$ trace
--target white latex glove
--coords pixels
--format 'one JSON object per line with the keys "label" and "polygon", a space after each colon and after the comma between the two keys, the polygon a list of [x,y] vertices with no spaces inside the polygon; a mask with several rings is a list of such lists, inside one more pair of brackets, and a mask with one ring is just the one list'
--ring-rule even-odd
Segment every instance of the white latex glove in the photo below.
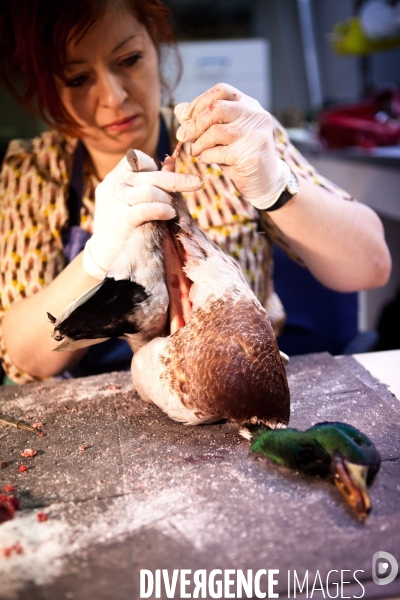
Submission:
{"label": "white latex glove", "polygon": [[204,163],[217,163],[246,199],[259,209],[266,209],[272,206],[286,187],[291,175],[288,165],[277,157],[274,145],[272,121],[270,114],[262,108],[259,102],[226,84],[218,84],[189,103],[178,104],[175,108],[175,114],[181,125],[177,132],[177,139],[184,142],[192,142],[190,153]]}
{"label": "white latex glove", "polygon": [[147,221],[160,220],[168,220],[174,217],[176,213],[171,205],[172,197],[168,192],[194,191],[200,189],[203,183],[201,179],[194,175],[158,171],[155,163],[152,158],[140,151],[135,150],[139,164],[139,172],[134,172],[125,156],[96,188],[95,197],[95,209],[93,229],[93,235],[86,244],[83,256],[83,266],[87,273],[100,280],[104,278],[122,249],[133,229]]}

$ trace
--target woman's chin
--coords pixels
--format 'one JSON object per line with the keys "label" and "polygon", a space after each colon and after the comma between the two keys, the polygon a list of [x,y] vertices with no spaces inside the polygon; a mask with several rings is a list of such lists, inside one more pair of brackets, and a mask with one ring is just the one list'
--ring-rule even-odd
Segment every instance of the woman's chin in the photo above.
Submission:
{"label": "woman's chin", "polygon": [[85,136],[81,139],[89,148],[91,147],[97,151],[105,153],[125,153],[129,148],[142,149],[146,139],[146,136],[140,132],[131,130],[106,132],[102,130],[95,135]]}

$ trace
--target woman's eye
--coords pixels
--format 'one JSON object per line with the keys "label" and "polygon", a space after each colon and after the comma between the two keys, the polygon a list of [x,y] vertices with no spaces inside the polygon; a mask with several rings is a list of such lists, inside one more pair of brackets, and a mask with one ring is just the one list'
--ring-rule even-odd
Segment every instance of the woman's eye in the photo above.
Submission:
{"label": "woman's eye", "polygon": [[121,63],[124,66],[133,66],[141,57],[142,59],[142,54],[140,53],[135,53],[131,55],[122,60]]}
{"label": "woman's eye", "polygon": [[79,87],[85,84],[87,80],[88,79],[86,75],[82,75],[68,80],[65,82],[66,87]]}

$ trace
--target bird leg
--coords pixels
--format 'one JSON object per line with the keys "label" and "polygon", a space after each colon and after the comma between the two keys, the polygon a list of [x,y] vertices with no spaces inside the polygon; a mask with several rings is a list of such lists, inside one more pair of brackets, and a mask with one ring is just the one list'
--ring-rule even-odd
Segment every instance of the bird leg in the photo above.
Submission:
{"label": "bird leg", "polygon": [[348,503],[356,512],[360,520],[364,519],[369,513],[371,508],[371,504],[366,484],[366,478],[368,470],[367,466],[356,465],[340,458],[335,458],[336,470],[334,478],[334,482],[345,498]]}
{"label": "bird leg", "polygon": [[178,157],[180,150],[182,146],[182,142],[178,142],[178,143],[171,157],[167,155],[163,163],[162,161],[162,165],[161,170],[165,171],[174,172],[175,172],[176,166],[176,160]]}

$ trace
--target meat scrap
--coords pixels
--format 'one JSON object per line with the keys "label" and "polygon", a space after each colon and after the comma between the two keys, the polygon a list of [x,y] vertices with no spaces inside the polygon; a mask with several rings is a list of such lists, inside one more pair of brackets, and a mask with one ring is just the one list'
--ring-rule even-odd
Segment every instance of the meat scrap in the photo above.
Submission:
{"label": "meat scrap", "polygon": [[37,518],[39,522],[46,522],[49,518],[48,514],[47,514],[43,512],[39,512],[38,514],[37,512]]}
{"label": "meat scrap", "polygon": [[79,446],[79,450],[82,452],[92,447],[94,445],[92,444],[82,444]]}
{"label": "meat scrap", "polygon": [[8,462],[6,461],[2,461],[0,465],[0,468],[6,468],[8,466]]}
{"label": "meat scrap", "polygon": [[5,493],[14,492],[12,491],[17,491],[17,487],[16,487],[12,485],[7,485],[3,486],[3,490]]}
{"label": "meat scrap", "polygon": [[41,429],[43,427],[43,423],[41,422],[34,422],[36,423],[32,423],[32,427],[35,429]]}
{"label": "meat scrap", "polygon": [[19,472],[23,473],[27,471],[28,469],[27,465],[22,464],[19,468]]}
{"label": "meat scrap", "polygon": [[13,427],[27,431],[35,433],[39,433],[34,428],[23,421],[20,420],[10,416],[4,414],[0,414],[0,425],[4,425],[8,428],[9,427]]}
{"label": "meat scrap", "polygon": [[19,500],[15,496],[11,495],[0,494],[0,524],[5,522],[14,518],[15,512],[19,507]]}
{"label": "meat scrap", "polygon": [[21,456],[26,457],[32,457],[36,456],[37,452],[35,450],[28,448],[21,453]]}

